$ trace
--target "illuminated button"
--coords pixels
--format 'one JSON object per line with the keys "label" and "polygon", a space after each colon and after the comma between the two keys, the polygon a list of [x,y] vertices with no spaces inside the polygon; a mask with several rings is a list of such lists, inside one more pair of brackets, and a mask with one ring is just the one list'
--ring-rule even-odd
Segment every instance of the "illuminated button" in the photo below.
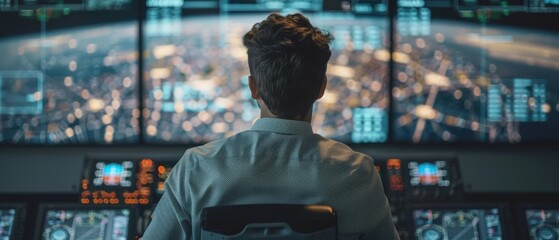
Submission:
{"label": "illuminated button", "polygon": [[102,178],[95,178],[94,181],[93,180],[95,186],[101,186],[103,182]]}
{"label": "illuminated button", "polygon": [[538,239],[547,240],[557,239],[557,233],[555,233],[553,229],[552,229],[548,226],[544,226],[540,229],[539,230],[539,234],[538,234],[540,238]]}
{"label": "illuminated button", "polygon": [[142,167],[151,167],[153,164],[152,160],[150,159],[143,159],[141,162]]}
{"label": "illuminated button", "polygon": [[442,168],[446,166],[446,162],[444,161],[436,161],[435,164],[436,166]]}
{"label": "illuminated button", "polygon": [[387,165],[388,169],[395,169],[397,170],[401,168],[401,163],[400,159],[390,159],[387,161]]}
{"label": "illuminated button", "polygon": [[420,181],[418,177],[414,177],[410,179],[410,184],[414,186],[415,186],[419,185]]}
{"label": "illuminated button", "polygon": [[424,234],[424,236],[423,236],[425,240],[436,240],[441,239],[441,235],[438,231],[432,230],[427,230]]}
{"label": "illuminated button", "polygon": [[56,240],[64,240],[69,239],[69,235],[67,231],[63,229],[57,228],[59,229],[55,229],[51,234],[51,239]]}

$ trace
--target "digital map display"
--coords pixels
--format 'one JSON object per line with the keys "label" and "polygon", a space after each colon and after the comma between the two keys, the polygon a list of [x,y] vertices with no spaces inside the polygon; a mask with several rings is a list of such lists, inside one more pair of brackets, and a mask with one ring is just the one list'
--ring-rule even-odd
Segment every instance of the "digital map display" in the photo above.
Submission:
{"label": "digital map display", "polygon": [[[137,85],[138,71],[138,26],[133,20],[97,24],[108,10],[103,12],[91,12],[106,2],[107,9],[112,9],[111,5],[125,7],[124,1],[17,1],[10,5],[10,1],[0,1],[0,21],[22,23],[17,29],[0,28],[0,52],[5,56],[0,59],[0,143],[30,144],[91,143],[100,144],[137,142],[140,128],[138,120],[140,114],[139,105],[139,90]],[[130,9],[110,14],[123,15],[131,14]]]}
{"label": "digital map display", "polygon": [[493,5],[488,1],[459,1],[457,6],[445,1],[399,1],[395,25],[396,29],[392,98],[393,110],[393,138],[395,142],[426,143],[457,142],[506,143],[549,141],[557,137],[546,129],[559,129],[559,82],[556,78],[559,73],[559,49],[555,44],[559,39],[559,27],[539,27],[558,16],[551,6],[544,7],[547,12],[543,13],[516,3],[506,1],[501,5]]}
{"label": "digital map display", "polygon": [[[210,16],[179,18],[175,20],[176,27],[173,32],[163,33],[156,23],[151,27],[149,20],[146,24],[146,47],[149,54],[145,60],[146,78],[144,122],[146,122],[145,135],[148,142],[202,143],[225,137],[244,130],[248,130],[252,124],[259,116],[260,112],[255,100],[251,99],[248,84],[248,69],[246,49],[242,44],[242,37],[254,24],[265,18],[268,14],[243,14],[224,17]],[[307,15],[314,24],[332,33],[336,38],[331,47],[332,53],[327,72],[328,83],[324,97],[315,103],[312,123],[315,131],[323,135],[348,143],[386,142],[388,131],[388,82],[387,19],[355,16],[351,14],[331,15],[317,15]]]}

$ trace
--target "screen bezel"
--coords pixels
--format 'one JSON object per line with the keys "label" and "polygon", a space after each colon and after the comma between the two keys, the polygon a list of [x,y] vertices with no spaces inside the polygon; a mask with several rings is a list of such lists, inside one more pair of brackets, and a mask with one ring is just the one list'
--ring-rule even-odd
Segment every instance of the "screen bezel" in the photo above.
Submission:
{"label": "screen bezel", "polygon": [[138,218],[138,213],[136,208],[123,206],[110,206],[82,205],[75,203],[57,203],[55,204],[40,204],[38,209],[37,216],[36,224],[34,229],[35,233],[33,239],[40,240],[42,236],[45,222],[46,213],[50,210],[75,210],[79,211],[98,210],[128,210],[130,214],[129,217],[128,226],[127,239],[133,239],[137,232],[136,225],[138,224],[134,221]]}
{"label": "screen bezel", "polygon": [[[114,157],[88,156],[85,160],[82,171],[81,177],[80,181],[89,180],[87,192],[88,191],[92,192],[98,190],[103,190],[114,191],[117,193],[117,197],[121,197],[122,192],[127,191],[134,191],[139,189],[136,185],[138,181],[138,177],[137,175],[140,168],[139,165],[142,160],[149,159],[153,162],[154,171],[153,172],[153,183],[146,184],[146,187],[149,187],[151,192],[150,198],[150,204],[153,203],[161,198],[163,194],[157,194],[157,188],[158,172],[157,167],[161,165],[174,168],[180,159],[166,156],[164,157],[143,157],[139,156],[135,158],[128,156],[123,156],[122,158]],[[112,186],[107,186],[95,187],[91,181],[94,177],[95,164],[98,162],[115,163],[123,162],[124,161],[129,161],[134,164],[133,168],[132,186],[128,187]],[[126,204],[123,202],[115,205],[109,204],[88,204],[83,206],[146,206],[139,204]],[[80,185],[80,193],[84,191]]]}
{"label": "screen bezel", "polygon": [[0,203],[0,209],[15,209],[15,212],[16,211],[14,220],[12,224],[12,231],[10,234],[10,240],[14,239],[18,239],[15,236],[15,235],[24,233],[25,227],[26,205],[27,204],[21,203]]}
{"label": "screen bezel", "polygon": [[511,232],[510,212],[508,204],[504,203],[497,203],[481,202],[477,203],[473,202],[465,203],[460,202],[456,203],[445,202],[443,203],[413,203],[409,204],[406,208],[406,215],[410,221],[407,221],[408,234],[414,240],[416,228],[413,216],[413,211],[420,209],[435,209],[440,210],[463,209],[482,210],[495,208],[499,210],[499,219],[501,224],[502,234],[503,239],[507,239],[512,236]]}

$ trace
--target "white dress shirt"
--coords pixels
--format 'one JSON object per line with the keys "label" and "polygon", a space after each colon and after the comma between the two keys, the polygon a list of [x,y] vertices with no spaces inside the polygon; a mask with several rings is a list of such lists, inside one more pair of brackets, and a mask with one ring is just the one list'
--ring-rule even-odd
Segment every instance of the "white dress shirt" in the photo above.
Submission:
{"label": "white dress shirt", "polygon": [[339,239],[375,239],[384,240],[399,239],[392,222],[390,210],[379,175],[375,169],[372,159],[368,156],[354,151],[346,145],[313,133],[311,126],[308,122],[271,118],[262,118],[257,120],[251,129],[221,140],[214,141],[205,145],[188,149],[173,169],[165,184],[165,191],[153,214],[153,219],[143,237],[144,240],[159,239],[200,239],[200,215],[203,208],[214,206],[267,203],[288,204],[319,204],[332,206],[337,213]]}

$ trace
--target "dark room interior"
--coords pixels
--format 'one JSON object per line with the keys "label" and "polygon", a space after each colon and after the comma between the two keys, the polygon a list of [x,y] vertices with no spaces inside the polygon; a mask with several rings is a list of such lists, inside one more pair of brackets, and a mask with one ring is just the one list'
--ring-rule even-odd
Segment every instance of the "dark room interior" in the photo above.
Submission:
{"label": "dark room interior", "polygon": [[[313,132],[372,158],[381,182],[378,192],[385,194],[391,220],[400,239],[435,240],[559,240],[559,44],[559,0],[125,0],[0,0],[0,240],[78,239],[119,240],[141,238],[151,223],[157,204],[173,194],[164,191],[178,161],[250,129],[263,115],[251,84],[254,80],[243,36],[271,13],[286,14],[303,13],[322,35],[328,33],[335,38],[328,44],[331,54],[325,70],[326,84],[322,96],[311,105],[309,122]],[[270,239],[378,239],[366,234],[353,238],[343,236],[348,224],[343,211],[334,204],[331,212],[335,217],[333,238],[324,237],[331,232],[300,234],[296,225],[318,227],[321,220],[305,216],[286,224],[261,228]],[[193,224],[216,213],[206,210],[201,216],[189,212],[188,239],[213,239],[265,239],[248,235],[249,227],[217,237],[221,232],[204,235],[212,221]],[[256,204],[330,204],[326,201],[310,202],[294,196],[275,201],[249,202]],[[179,206],[215,207],[202,202],[216,186],[207,184],[202,200],[190,203],[174,202]],[[222,216],[262,214],[263,209],[240,214],[225,210]],[[254,193],[266,196],[266,181]],[[213,172],[201,167],[184,170],[195,176],[197,169]],[[286,183],[284,195],[295,194]],[[272,216],[290,211],[269,211]],[[281,237],[289,231],[298,237]],[[222,169],[211,178],[220,179]],[[277,149],[260,149],[264,154]]]}

